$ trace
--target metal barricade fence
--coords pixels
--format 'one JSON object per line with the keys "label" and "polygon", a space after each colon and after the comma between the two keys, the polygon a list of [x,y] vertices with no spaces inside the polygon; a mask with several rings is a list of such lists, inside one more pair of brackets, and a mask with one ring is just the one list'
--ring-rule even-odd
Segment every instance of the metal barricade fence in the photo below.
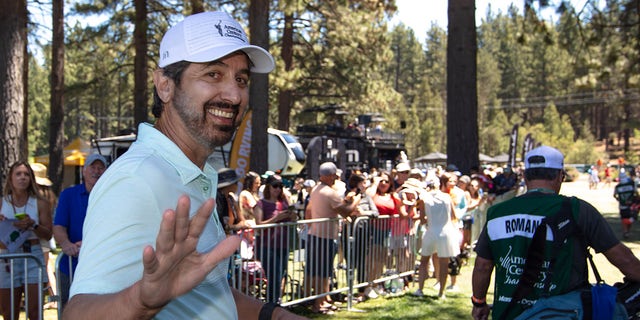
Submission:
{"label": "metal barricade fence", "polygon": [[22,267],[24,276],[24,290],[23,288],[25,304],[24,307],[25,311],[29,311],[29,290],[26,289],[29,282],[28,260],[33,260],[36,264],[39,271],[38,274],[37,290],[39,310],[38,319],[43,319],[43,276],[46,272],[46,266],[42,263],[42,258],[29,253],[5,253],[0,255],[0,259],[6,272],[8,272],[10,276],[10,283],[11,317],[15,318],[16,313],[20,314],[20,310],[15,310],[15,291],[16,289],[14,279],[15,278],[14,273],[18,268]]}
{"label": "metal barricade fence", "polygon": [[[233,287],[262,301],[277,302],[284,306],[294,305],[320,297],[330,295],[335,299],[346,300],[350,309],[354,298],[354,290],[364,291],[365,287],[387,286],[386,291],[401,291],[403,287],[393,288],[394,285],[402,286],[402,281],[391,281],[414,274],[417,257],[417,229],[412,220],[395,216],[382,216],[378,218],[360,217],[352,221],[339,218],[302,220],[295,222],[261,225],[242,232],[243,244],[232,260],[230,271],[230,283]],[[321,279],[328,279],[328,283],[323,283]],[[308,233],[313,228],[312,235]]]}
{"label": "metal barricade fence", "polygon": [[[68,295],[68,288],[63,288],[62,278],[61,273],[60,266],[61,262],[66,256],[61,250],[57,256],[55,263],[55,268],[56,284],[57,292],[55,296],[50,299],[57,302],[57,311],[58,319],[62,319],[63,306],[62,303],[62,294],[63,290],[67,290]],[[69,277],[68,275],[69,283],[69,287],[73,279],[73,261],[70,257],[69,259],[66,259],[68,262]]]}
{"label": "metal barricade fence", "polygon": [[[231,259],[229,274],[230,285],[244,293],[264,301],[278,302],[283,306],[290,306],[330,295],[336,299],[346,299],[348,309],[352,307],[355,290],[362,291],[367,287],[385,286],[387,291],[393,290],[394,280],[414,274],[417,260],[417,251],[416,244],[419,240],[416,229],[411,220],[397,216],[359,217],[354,220],[346,220],[341,218],[300,220],[293,222],[260,225],[248,230],[242,231],[242,246]],[[58,318],[61,319],[61,299],[62,285],[60,281],[60,264],[65,253],[60,252],[56,260],[56,277],[58,292],[52,299],[58,302]],[[312,275],[330,273],[328,289],[321,282],[322,278]],[[68,259],[71,272],[69,279],[73,281],[72,260]],[[315,235],[310,237],[308,233],[312,225],[315,230]],[[332,260],[329,255],[335,248],[335,255]],[[335,227],[338,231],[336,238],[333,233]],[[308,260],[314,264],[308,265]],[[314,252],[311,256],[308,251]]]}

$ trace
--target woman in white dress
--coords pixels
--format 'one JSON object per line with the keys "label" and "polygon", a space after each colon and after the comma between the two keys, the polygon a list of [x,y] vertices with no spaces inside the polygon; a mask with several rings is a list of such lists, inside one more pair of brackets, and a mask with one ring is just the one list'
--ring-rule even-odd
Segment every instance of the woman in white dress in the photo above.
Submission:
{"label": "woman in white dress", "polygon": [[[438,281],[439,287],[438,298],[444,298],[444,291],[446,287],[446,283],[449,258],[459,255],[459,232],[455,224],[455,214],[453,208],[452,200],[450,195],[440,190],[436,190],[419,200],[418,205],[420,209],[420,218],[422,224],[428,224],[427,231],[423,234],[421,250],[421,258],[419,270],[419,288],[415,293],[418,297],[423,295],[424,282],[428,277],[428,271],[427,271],[429,259],[433,256],[435,274]],[[449,182],[450,178],[449,174],[445,173],[440,178],[440,185],[445,185]]]}

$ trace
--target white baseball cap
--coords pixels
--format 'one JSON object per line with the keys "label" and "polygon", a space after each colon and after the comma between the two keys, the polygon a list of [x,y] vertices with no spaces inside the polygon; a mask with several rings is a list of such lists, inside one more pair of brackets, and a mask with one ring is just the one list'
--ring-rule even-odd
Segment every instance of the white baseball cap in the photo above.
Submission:
{"label": "white baseball cap", "polygon": [[409,164],[406,162],[401,162],[397,164],[395,168],[397,172],[409,172],[411,168]]}
{"label": "white baseball cap", "polygon": [[536,168],[546,168],[564,170],[564,157],[562,153],[558,150],[554,148],[547,146],[541,146],[536,148],[535,148],[528,152],[525,157],[525,169]]}
{"label": "white baseball cap", "polygon": [[240,50],[247,54],[252,63],[250,70],[256,73],[268,73],[274,69],[275,65],[274,59],[271,54],[261,47],[249,44],[248,39],[241,25],[226,12],[204,12],[189,16],[169,29],[165,34],[160,44],[159,67],[162,68],[175,62],[184,61],[199,63],[214,61]]}

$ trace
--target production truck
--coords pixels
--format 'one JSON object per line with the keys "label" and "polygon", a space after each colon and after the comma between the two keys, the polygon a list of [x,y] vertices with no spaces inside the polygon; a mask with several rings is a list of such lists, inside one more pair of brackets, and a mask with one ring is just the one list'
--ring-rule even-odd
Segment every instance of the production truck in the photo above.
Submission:
{"label": "production truck", "polygon": [[296,135],[301,145],[306,150],[307,158],[306,175],[312,178],[317,178],[319,164],[325,161],[332,161],[345,172],[344,178],[352,171],[356,170],[369,172],[372,168],[388,170],[392,169],[406,151],[404,139],[404,134],[392,131],[384,127],[386,119],[377,113],[369,113],[353,116],[341,106],[336,104],[325,105],[306,108],[300,114],[301,124],[297,126]]}

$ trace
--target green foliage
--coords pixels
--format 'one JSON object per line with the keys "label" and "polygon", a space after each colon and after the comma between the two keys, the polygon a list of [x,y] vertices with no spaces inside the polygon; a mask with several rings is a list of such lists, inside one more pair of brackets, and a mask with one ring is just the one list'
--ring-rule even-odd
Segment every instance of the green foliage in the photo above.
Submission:
{"label": "green foliage", "polygon": [[[555,24],[545,23],[529,15],[525,18],[513,6],[505,13],[487,12],[478,28],[478,115],[480,152],[495,156],[508,151],[509,132],[515,123],[520,124],[519,147],[526,133],[531,133],[537,142],[553,145],[566,152],[568,161],[580,162],[605,157],[591,152],[593,141],[606,138],[622,129],[630,129],[634,136],[638,136],[640,109],[629,97],[640,88],[640,26],[636,8],[620,0],[615,0],[597,8],[590,5],[580,12],[565,4],[563,13]],[[395,1],[381,0],[321,1],[273,1],[270,25],[272,38],[270,49],[276,59],[276,70],[270,74],[270,125],[275,126],[279,93],[283,90],[293,91],[292,129],[301,121],[300,110],[307,107],[332,103],[343,104],[352,115],[368,112],[379,112],[387,118],[386,128],[399,130],[402,120],[406,123],[408,157],[414,158],[430,152],[446,150],[446,31],[433,24],[427,31],[425,44],[419,43],[412,31],[401,24],[390,29],[387,22],[395,10]],[[70,2],[65,33],[65,139],[109,136],[133,125],[133,1],[100,0]],[[48,149],[49,69],[48,45],[42,40],[45,62],[32,60],[29,67],[29,144],[31,154],[42,154]],[[155,68],[159,43],[163,32],[191,8],[181,0],[148,0],[149,72]],[[285,12],[294,16],[293,66],[287,71],[281,58],[283,18]],[[202,1],[206,10],[222,8],[247,23],[247,1],[223,2]],[[70,17],[107,17],[102,24],[91,27],[71,23]]]}
{"label": "green foliage", "polygon": [[49,124],[50,110],[49,106],[50,88],[47,80],[49,76],[47,71],[42,66],[38,65],[33,56],[31,56],[29,66],[29,85],[28,118],[29,134],[28,138],[29,150],[29,155],[40,155],[48,153],[47,147],[49,142]]}

